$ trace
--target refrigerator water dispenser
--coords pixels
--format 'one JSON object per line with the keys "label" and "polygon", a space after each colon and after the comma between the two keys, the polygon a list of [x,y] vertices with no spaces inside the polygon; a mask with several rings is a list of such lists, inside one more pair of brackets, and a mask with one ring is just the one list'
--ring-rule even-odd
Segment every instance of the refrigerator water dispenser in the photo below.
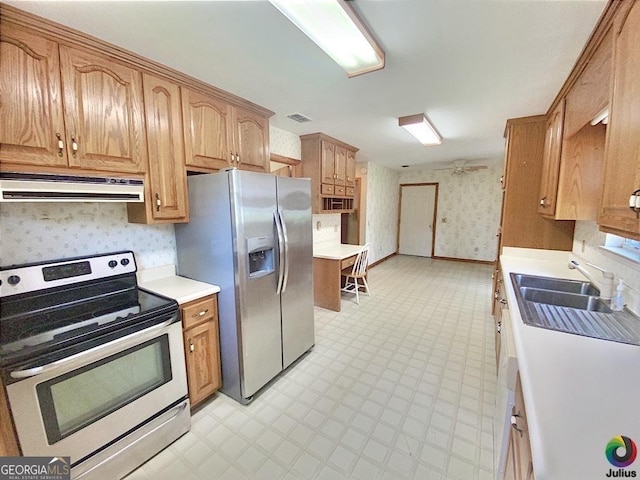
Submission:
{"label": "refrigerator water dispenser", "polygon": [[251,237],[247,238],[248,263],[249,269],[249,278],[255,278],[264,276],[274,272],[274,238],[272,234],[267,236]]}

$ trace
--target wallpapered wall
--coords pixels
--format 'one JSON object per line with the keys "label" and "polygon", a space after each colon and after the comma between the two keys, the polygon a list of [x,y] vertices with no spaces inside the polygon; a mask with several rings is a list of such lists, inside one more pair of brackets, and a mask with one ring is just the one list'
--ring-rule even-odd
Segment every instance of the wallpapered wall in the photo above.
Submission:
{"label": "wallpapered wall", "polygon": [[400,184],[419,183],[439,183],[436,228],[435,256],[486,261],[494,261],[497,253],[497,234],[499,226],[502,197],[499,179],[502,174],[502,164],[498,158],[486,163],[488,168],[453,176],[449,170],[417,169],[400,172]]}
{"label": "wallpapered wall", "polygon": [[126,205],[122,203],[2,203],[0,210],[0,264],[4,266],[14,264],[43,261],[130,249],[135,252],[137,267],[143,269],[176,263],[176,251],[173,225],[151,226],[127,223]]}
{"label": "wallpapered wall", "polygon": [[398,172],[373,163],[367,163],[367,176],[362,178],[366,183],[366,242],[371,244],[371,264],[396,252],[397,242],[398,202],[399,195]]}

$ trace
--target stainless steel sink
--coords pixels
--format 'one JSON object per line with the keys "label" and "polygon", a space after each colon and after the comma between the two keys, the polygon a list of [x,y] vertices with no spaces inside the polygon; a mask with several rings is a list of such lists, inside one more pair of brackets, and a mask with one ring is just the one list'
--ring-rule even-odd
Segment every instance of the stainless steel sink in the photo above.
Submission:
{"label": "stainless steel sink", "polygon": [[600,298],[596,296],[541,289],[528,287],[520,287],[520,291],[522,296],[525,300],[533,302],[572,308],[583,310],[611,313],[612,311]]}
{"label": "stainless steel sink", "polygon": [[537,289],[549,290],[559,292],[564,292],[595,296],[599,296],[599,290],[588,282],[575,280],[526,275],[519,274],[515,274],[514,277],[518,286],[523,287],[529,287]]}
{"label": "stainless steel sink", "polygon": [[568,333],[635,345],[640,345],[640,319],[627,310],[620,312],[613,312],[599,296],[599,290],[587,282],[512,273],[511,277],[523,322],[528,325]]}

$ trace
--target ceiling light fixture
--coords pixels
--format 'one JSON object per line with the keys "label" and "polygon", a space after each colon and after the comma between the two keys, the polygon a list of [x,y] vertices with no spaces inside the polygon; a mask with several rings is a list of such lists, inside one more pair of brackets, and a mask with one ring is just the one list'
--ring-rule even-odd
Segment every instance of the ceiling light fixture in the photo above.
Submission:
{"label": "ceiling light fixture", "polygon": [[442,139],[440,135],[432,125],[424,114],[417,114],[398,118],[399,126],[403,127],[424,145],[427,146],[439,145],[442,143]]}
{"label": "ceiling light fixture", "polygon": [[273,5],[312,40],[346,71],[349,78],[384,68],[385,60],[385,54],[362,21],[346,0],[269,0]]}

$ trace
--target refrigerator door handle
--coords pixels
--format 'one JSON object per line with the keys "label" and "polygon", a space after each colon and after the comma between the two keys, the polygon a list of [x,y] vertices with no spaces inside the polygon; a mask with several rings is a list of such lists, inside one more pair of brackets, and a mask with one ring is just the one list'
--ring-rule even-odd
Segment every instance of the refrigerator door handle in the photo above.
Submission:
{"label": "refrigerator door handle", "polygon": [[284,245],[285,269],[281,292],[282,291],[283,294],[286,290],[288,284],[289,270],[289,245],[287,228],[286,223],[283,217],[282,212],[279,208],[278,211],[278,215],[280,218],[280,222],[283,233]]}
{"label": "refrigerator door handle", "polygon": [[278,240],[278,252],[279,256],[278,269],[278,274],[277,287],[276,294],[280,294],[284,291],[283,286],[286,264],[285,241],[285,237],[281,221],[282,221],[279,210],[274,210],[274,219]]}

